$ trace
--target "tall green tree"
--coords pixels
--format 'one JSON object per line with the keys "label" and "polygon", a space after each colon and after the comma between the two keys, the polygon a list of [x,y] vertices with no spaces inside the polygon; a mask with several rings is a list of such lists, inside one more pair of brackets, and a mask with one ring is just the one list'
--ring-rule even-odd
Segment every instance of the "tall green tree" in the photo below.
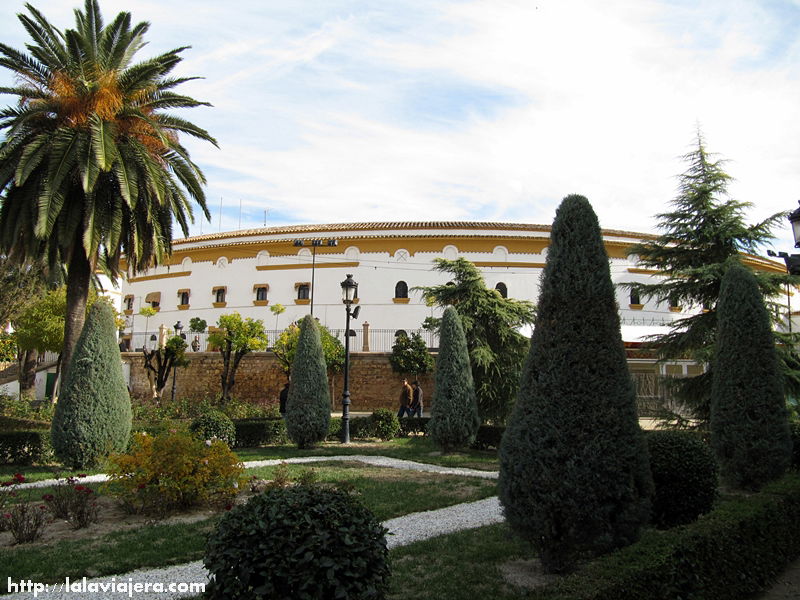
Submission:
{"label": "tall green tree", "polygon": [[392,347],[392,352],[389,358],[390,365],[395,372],[409,374],[416,376],[430,372],[434,369],[434,360],[422,336],[415,331],[410,338],[402,331],[396,337],[395,343]]}
{"label": "tall green tree", "polygon": [[[773,239],[772,229],[786,214],[775,214],[763,221],[750,225],[745,222],[745,211],[753,204],[729,198],[727,188],[731,178],[724,170],[724,161],[715,159],[706,149],[702,135],[698,130],[694,149],[682,158],[688,163],[687,169],[679,178],[678,194],[672,202],[673,210],[657,215],[661,234],[657,239],[632,246],[628,252],[637,256],[639,266],[658,270],[662,276],[655,284],[632,283],[625,286],[638,291],[641,297],[704,310],[674,321],[669,332],[651,338],[650,343],[662,360],[687,358],[711,366],[717,329],[717,304],[727,259],[743,253],[755,254]],[[704,424],[708,423],[713,367],[702,374],[669,382],[674,395],[690,407],[695,417]],[[755,274],[762,296],[768,299],[780,295],[783,285],[800,281],[797,277],[764,271]],[[800,391],[800,365],[788,346],[781,361],[787,389]]]}
{"label": "tall green tree", "polygon": [[105,26],[97,0],[85,0],[84,10],[75,10],[75,29],[59,30],[31,5],[18,18],[32,39],[25,53],[0,43],[0,66],[10,69],[19,83],[14,87],[0,88],[0,93],[18,96],[19,102],[0,111],[0,130],[6,130],[0,149],[0,251],[19,261],[44,255],[51,266],[67,264],[67,312],[62,359],[67,369],[83,323],[92,272],[102,267],[113,276],[120,274],[123,254],[128,268],[136,272],[160,263],[171,251],[173,220],[187,236],[194,200],[208,218],[203,189],[205,178],[178,140],[181,133],[216,144],[215,140],[203,129],[164,110],[189,108],[206,104],[172,91],[190,78],[170,76],[185,46],[137,63],[133,58],[144,45],[149,23],[142,22],[132,26],[130,12],[121,12]]}
{"label": "tall green tree", "polygon": [[469,358],[466,339],[459,314],[454,307],[450,306],[444,310],[440,330],[440,347],[435,379],[436,394],[431,411],[431,419],[426,430],[433,440],[445,453],[473,442],[480,425],[476,400],[475,388],[469,366]]}
{"label": "tall green tree", "polygon": [[73,365],[66,374],[62,393],[56,408],[51,429],[53,447],[59,460],[70,467],[79,468],[96,466],[103,458],[112,452],[123,452],[128,446],[132,419],[130,399],[122,370],[122,363],[117,342],[117,329],[112,308],[108,302],[96,302],[92,307],[77,345]]}
{"label": "tall green tree", "polygon": [[[280,335],[274,345],[273,350],[282,368],[287,375],[291,375],[292,367],[296,354],[300,337],[301,327],[295,324],[290,324]],[[344,347],[337,337],[331,334],[327,327],[317,324],[320,335],[320,341],[327,370],[331,374],[341,371],[344,365]]]}
{"label": "tall green tree", "polygon": [[572,571],[580,555],[598,554],[635,541],[648,518],[653,485],[645,442],[637,420],[635,390],[628,368],[609,263],[597,218],[585,196],[567,196],[558,208],[551,232],[551,243],[541,282],[536,324],[521,381],[519,396],[501,444],[499,494],[507,520],[514,531],[535,546],[548,572]]}
{"label": "tall green tree", "polygon": [[286,425],[289,438],[301,448],[311,448],[326,438],[328,432],[330,417],[330,401],[326,366],[320,336],[320,329],[312,315],[306,315],[301,322],[297,347],[292,367],[292,379],[290,384],[286,410]]}
{"label": "tall green tree", "polygon": [[242,358],[251,351],[261,351],[267,349],[268,341],[263,321],[250,318],[243,319],[238,312],[227,315],[222,315],[218,320],[218,330],[208,335],[208,344],[217,347],[223,359],[223,368],[220,376],[221,380],[221,399],[225,401],[230,400],[232,390],[235,384],[235,375]]}
{"label": "tall green tree", "polygon": [[[534,323],[535,310],[533,304],[527,301],[503,298],[498,291],[486,287],[484,279],[475,265],[462,257],[455,260],[436,259],[434,269],[451,275],[452,282],[444,285],[415,288],[423,291],[423,296],[428,303],[442,307],[455,306],[459,312],[466,337],[480,418],[484,422],[503,424],[512,408],[518,387],[519,376],[528,346],[528,339],[518,332],[519,327]],[[435,320],[432,325],[439,326]]]}
{"label": "tall green tree", "polygon": [[719,300],[716,351],[714,360],[710,426],[712,443],[719,461],[723,478],[735,487],[756,490],[765,483],[782,475],[791,463],[792,444],[777,352],[769,315],[755,277],[751,271],[734,259],[730,259],[722,283]]}

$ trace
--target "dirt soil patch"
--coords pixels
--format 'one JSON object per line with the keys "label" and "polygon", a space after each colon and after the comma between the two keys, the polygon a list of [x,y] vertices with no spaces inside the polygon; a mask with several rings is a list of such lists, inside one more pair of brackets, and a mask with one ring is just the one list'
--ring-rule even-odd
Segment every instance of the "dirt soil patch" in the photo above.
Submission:
{"label": "dirt soil patch", "polygon": [[544,573],[541,563],[538,559],[522,560],[520,559],[507,562],[501,565],[499,569],[505,581],[514,586],[527,590],[533,590],[551,584],[559,579],[558,575]]}

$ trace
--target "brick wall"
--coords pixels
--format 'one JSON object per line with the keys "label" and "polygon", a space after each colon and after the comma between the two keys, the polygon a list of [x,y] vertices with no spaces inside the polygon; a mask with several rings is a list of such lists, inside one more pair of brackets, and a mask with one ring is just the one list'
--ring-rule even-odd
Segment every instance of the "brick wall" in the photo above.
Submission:
{"label": "brick wall", "polygon": [[[394,372],[388,361],[389,353],[353,353],[351,357],[350,383],[351,412],[370,412],[379,407],[397,410],[402,375]],[[233,391],[234,397],[250,401],[278,401],[278,395],[285,381],[285,377],[275,356],[270,352],[247,354],[242,360],[236,373],[236,381]],[[204,352],[200,353],[186,353],[190,365],[177,369],[176,396],[200,399],[204,397],[216,397],[220,391],[220,378],[222,363],[219,353]],[[146,400],[150,394],[149,383],[143,367],[143,359],[141,353],[122,353],[123,360],[130,365],[130,384],[133,397]],[[343,373],[334,375],[332,383],[332,410],[341,411],[341,396],[343,389]],[[418,377],[424,393],[426,415],[429,409],[433,395],[433,374]],[[171,395],[172,377],[163,393],[167,396]]]}

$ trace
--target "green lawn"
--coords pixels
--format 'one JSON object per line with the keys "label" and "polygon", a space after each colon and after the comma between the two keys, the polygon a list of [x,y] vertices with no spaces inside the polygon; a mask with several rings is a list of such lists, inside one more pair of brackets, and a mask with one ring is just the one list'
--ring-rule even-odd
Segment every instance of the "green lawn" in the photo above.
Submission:
{"label": "green lawn", "polygon": [[[43,582],[57,582],[68,576],[75,578],[124,573],[135,569],[185,563],[202,558],[206,538],[213,531],[218,516],[190,524],[155,524],[136,529],[116,532],[91,540],[78,540],[39,545],[24,545],[0,549],[0,564],[5,575],[13,580],[28,579]],[[289,471],[292,476],[314,467],[321,482],[348,482],[381,521],[413,512],[428,510],[489,497],[496,494],[494,480],[405,471],[376,467],[365,467],[358,463],[340,463],[309,465],[289,465]],[[276,467],[249,469],[246,474],[268,478]],[[5,589],[6,582],[5,578],[0,583],[0,592]],[[35,497],[41,497],[38,489]]]}
{"label": "green lawn", "polygon": [[362,455],[378,455],[449,467],[457,467],[495,471],[499,469],[497,452],[492,450],[486,451],[467,449],[455,453],[442,455],[429,437],[417,437],[399,438],[386,442],[370,442],[356,441],[346,445],[336,442],[327,442],[319,447],[311,450],[299,450],[294,446],[286,445],[239,449],[235,450],[243,461],[290,458],[308,456]]}

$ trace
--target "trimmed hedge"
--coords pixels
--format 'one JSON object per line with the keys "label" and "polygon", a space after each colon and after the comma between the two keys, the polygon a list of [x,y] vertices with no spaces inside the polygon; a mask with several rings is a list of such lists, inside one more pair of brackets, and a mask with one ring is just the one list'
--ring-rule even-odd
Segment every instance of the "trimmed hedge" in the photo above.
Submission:
{"label": "trimmed hedge", "polygon": [[216,410],[210,410],[200,415],[193,420],[189,427],[189,431],[193,434],[203,439],[210,439],[215,437],[226,443],[230,447],[234,447],[236,440],[236,432],[235,427],[231,419],[223,412]]}
{"label": "trimmed hedge", "polygon": [[530,593],[529,598],[537,600],[739,600],[761,591],[793,560],[800,555],[800,541],[796,525],[800,520],[800,474],[790,474],[764,487],[759,494],[738,497],[721,502],[715,510],[691,524],[664,531],[648,530],[639,542],[609,555],[596,559],[586,567],[556,583]]}
{"label": "trimmed hedge", "polygon": [[45,463],[53,460],[53,451],[51,443],[49,430],[38,430],[36,431],[12,431],[0,432],[0,464],[29,465],[33,463]]}
{"label": "trimmed hedge", "polygon": [[277,445],[284,444],[288,442],[285,423],[283,419],[257,418],[250,418],[248,419],[238,419],[233,421],[236,434],[236,447],[256,447],[268,445]]}
{"label": "trimmed hedge", "polygon": [[5,416],[0,416],[0,431],[17,431],[24,430],[28,431],[33,430],[50,430],[50,422],[38,421],[29,419]]}
{"label": "trimmed hedge", "polygon": [[420,434],[427,435],[427,428],[430,418],[428,417],[409,417],[400,419],[400,428],[399,437],[407,437],[412,433],[416,435]]}

